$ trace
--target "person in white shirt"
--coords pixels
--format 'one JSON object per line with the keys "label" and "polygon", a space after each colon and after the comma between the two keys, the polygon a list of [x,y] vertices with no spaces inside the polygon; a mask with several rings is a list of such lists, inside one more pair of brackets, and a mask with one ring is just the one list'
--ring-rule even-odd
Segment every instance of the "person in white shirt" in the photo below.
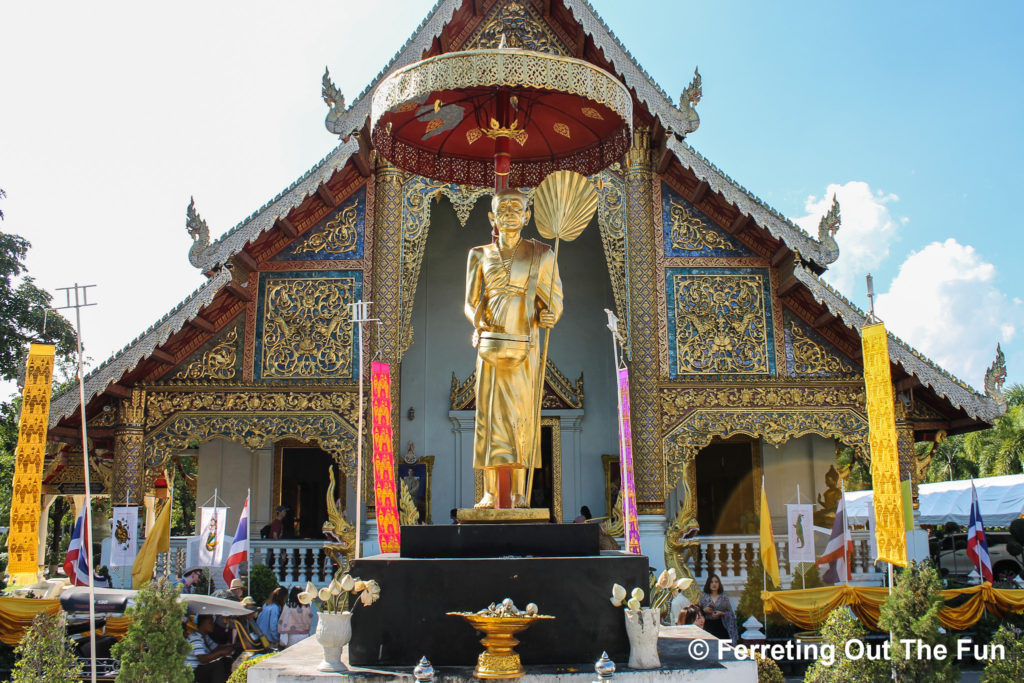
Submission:
{"label": "person in white shirt", "polygon": [[196,683],[226,683],[231,671],[231,656],[233,652],[233,646],[229,644],[217,645],[209,636],[214,627],[214,616],[204,614],[197,617],[196,629],[186,638],[193,649],[190,654],[186,656],[186,663],[193,668]]}

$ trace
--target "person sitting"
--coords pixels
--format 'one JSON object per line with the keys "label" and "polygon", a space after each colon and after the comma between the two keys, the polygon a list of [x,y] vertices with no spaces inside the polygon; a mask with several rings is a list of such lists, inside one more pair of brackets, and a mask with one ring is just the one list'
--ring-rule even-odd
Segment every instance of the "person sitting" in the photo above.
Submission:
{"label": "person sitting", "polygon": [[588,506],[582,505],[580,510],[580,514],[574,519],[574,523],[580,524],[581,523],[586,523],[592,519],[592,514]]}
{"label": "person sitting", "polygon": [[691,605],[680,610],[679,614],[676,620],[676,625],[694,625],[703,629],[705,626],[705,616],[698,606]]}
{"label": "person sitting", "polygon": [[706,582],[697,606],[703,611],[705,618],[705,630],[719,639],[729,639],[735,644],[738,639],[738,633],[735,616],[729,598],[724,592],[720,578],[715,574],[711,574]]}
{"label": "person sitting", "polygon": [[196,629],[186,638],[192,648],[190,653],[186,657],[186,664],[192,667],[196,683],[226,683],[231,671],[231,656],[233,652],[233,646],[229,644],[217,645],[210,636],[214,626],[214,619],[212,615],[202,614],[196,618]]}

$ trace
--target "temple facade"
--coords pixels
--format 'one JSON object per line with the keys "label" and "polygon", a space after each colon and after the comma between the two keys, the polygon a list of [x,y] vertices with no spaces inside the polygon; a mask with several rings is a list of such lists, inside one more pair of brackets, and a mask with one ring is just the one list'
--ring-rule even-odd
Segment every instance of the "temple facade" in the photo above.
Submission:
{"label": "temple facade", "polygon": [[[634,96],[634,140],[627,156],[593,177],[599,196],[598,215],[577,241],[562,247],[559,263],[567,312],[553,331],[541,414],[543,463],[535,479],[533,505],[550,508],[552,521],[572,521],[585,504],[595,516],[613,515],[619,485],[615,369],[605,308],[617,313],[631,380],[632,438],[643,549],[655,565],[680,563],[699,575],[708,569],[739,577],[752,555],[737,540],[755,533],[763,477],[777,530],[784,529],[784,504],[803,501],[834,509],[837,453],[848,447],[864,462],[870,460],[859,332],[868,316],[820,278],[840,254],[834,237],[841,224],[838,204],[823,220],[816,236],[809,235],[701,156],[685,139],[699,125],[700,74],[676,103],[654,83],[584,0],[442,0],[381,74],[438,53],[505,44],[588,60],[620,78]],[[269,523],[277,506],[288,505],[288,539],[266,549],[284,579],[316,578],[330,469],[339,483],[334,495],[348,521],[354,520],[359,377],[374,359],[391,363],[394,445],[400,490],[408,492],[418,523],[448,524],[450,509],[473,506],[481,486],[472,469],[475,352],[463,310],[467,250],[490,240],[488,188],[447,185],[400,171],[374,152],[367,127],[374,82],[348,107],[325,73],[326,127],[340,139],[335,149],[271,201],[215,240],[196,207],[188,206],[189,261],[207,276],[206,283],[85,378],[90,458],[100,490],[117,504],[144,505],[181,461],[191,458],[199,467],[194,493],[200,503],[216,494],[228,504],[231,530],[250,490],[254,531]],[[915,456],[914,443],[987,427],[1003,408],[998,365],[982,395],[895,337],[889,336],[902,476],[917,481],[929,462]],[[44,496],[73,493],[74,462],[81,462],[78,392],[56,396],[51,412],[50,455]],[[361,360],[348,304],[370,300],[377,327],[368,327]],[[375,540],[372,489],[367,488],[363,548],[372,553]]]}

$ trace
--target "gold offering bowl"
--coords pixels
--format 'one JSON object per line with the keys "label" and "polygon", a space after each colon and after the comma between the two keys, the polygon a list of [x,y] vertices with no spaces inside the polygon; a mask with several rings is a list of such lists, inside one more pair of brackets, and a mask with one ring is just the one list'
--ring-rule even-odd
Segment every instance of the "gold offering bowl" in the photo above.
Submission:
{"label": "gold offering bowl", "polygon": [[542,619],[554,619],[555,617],[547,615],[521,616],[495,616],[466,612],[447,612],[448,615],[461,616],[475,629],[485,635],[481,641],[486,649],[479,655],[474,675],[479,678],[503,679],[520,677],[525,674],[519,655],[513,649],[519,642],[514,635],[525,630],[535,622]]}

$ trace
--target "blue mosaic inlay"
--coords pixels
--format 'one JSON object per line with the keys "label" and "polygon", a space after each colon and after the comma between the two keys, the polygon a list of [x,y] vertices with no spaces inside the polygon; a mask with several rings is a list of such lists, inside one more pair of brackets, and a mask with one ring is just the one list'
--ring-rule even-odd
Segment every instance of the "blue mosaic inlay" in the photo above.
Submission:
{"label": "blue mosaic inlay", "polygon": [[365,204],[366,191],[364,186],[352,195],[335,210],[274,257],[273,261],[329,261],[362,259],[364,250]]}
{"label": "blue mosaic inlay", "polygon": [[669,257],[743,257],[756,256],[750,250],[723,230],[666,184],[662,182],[662,211],[665,255]]}

